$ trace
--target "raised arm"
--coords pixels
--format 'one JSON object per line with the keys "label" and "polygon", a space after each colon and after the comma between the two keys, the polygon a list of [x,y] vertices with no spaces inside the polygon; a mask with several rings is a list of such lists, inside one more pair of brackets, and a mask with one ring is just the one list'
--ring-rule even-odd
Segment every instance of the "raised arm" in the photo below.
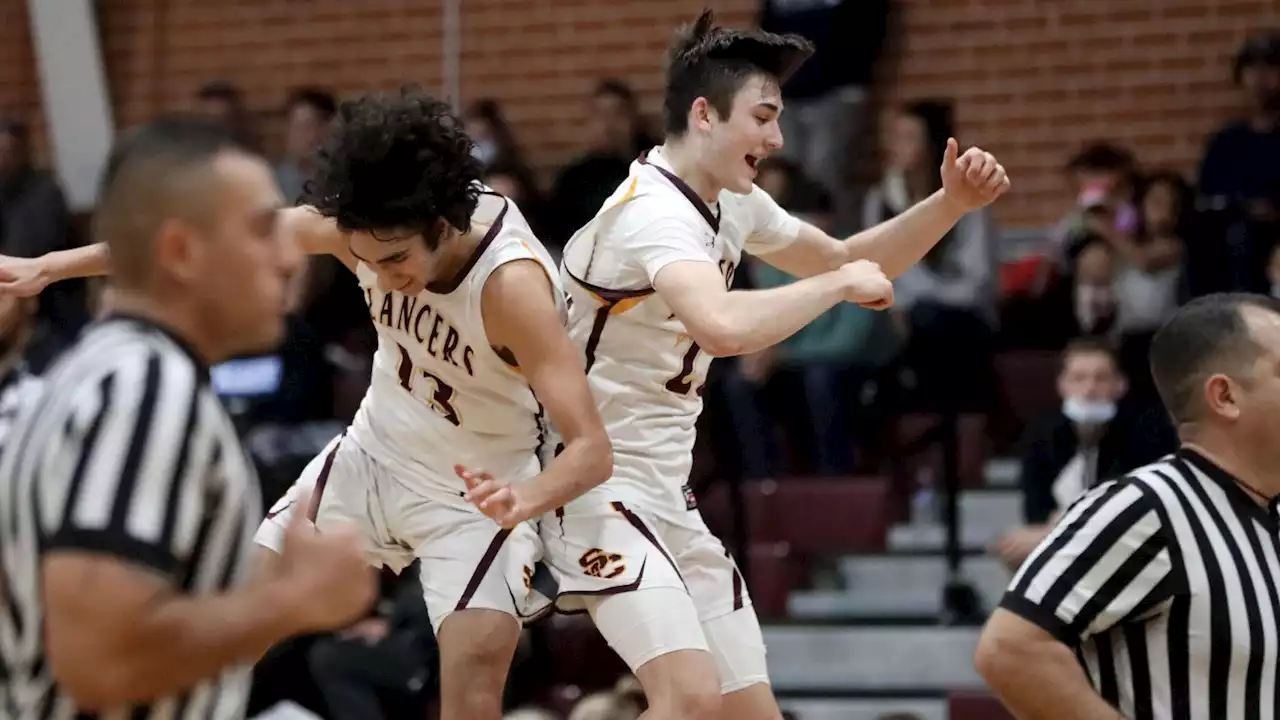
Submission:
{"label": "raised arm", "polygon": [[1024,720],[1119,720],[1122,716],[1093,688],[1077,660],[1075,650],[1082,640],[1108,631],[1130,618],[1153,612],[1185,587],[1185,580],[1175,561],[1156,506],[1135,481],[1114,481],[1095,488],[1070,507],[1038,549],[1026,560],[981,636],[975,658],[977,670],[1015,716]]}
{"label": "raised arm", "polygon": [[834,269],[847,262],[863,259],[877,262],[888,277],[895,278],[920,260],[959,220],[965,213],[988,205],[1006,192],[1011,186],[1004,169],[991,154],[974,147],[958,157],[958,145],[950,139],[940,171],[944,188],[894,218],[840,241],[810,223],[802,223],[796,241],[776,251],[756,254],[764,261],[798,277],[808,277]]}
{"label": "raised arm", "polygon": [[[74,278],[104,276],[110,271],[110,253],[106,244],[100,242],[72,249],[53,252],[34,258],[24,258],[0,255],[0,294],[28,297],[37,295],[51,283]],[[352,271],[356,270],[357,260],[350,253],[345,237],[332,219],[321,216],[307,205],[280,210],[281,232],[294,232],[301,248],[308,254],[330,254],[337,258]]]}
{"label": "raised arm", "polygon": [[533,260],[514,260],[498,268],[487,281],[481,298],[485,329],[491,344],[511,354],[562,440],[563,448],[535,478],[523,483],[509,484],[519,478],[500,478],[473,489],[468,498],[506,528],[558,508],[608,479],[613,466],[611,445],[587,382],[582,355],[565,331],[563,320],[554,299],[556,290],[542,267]]}

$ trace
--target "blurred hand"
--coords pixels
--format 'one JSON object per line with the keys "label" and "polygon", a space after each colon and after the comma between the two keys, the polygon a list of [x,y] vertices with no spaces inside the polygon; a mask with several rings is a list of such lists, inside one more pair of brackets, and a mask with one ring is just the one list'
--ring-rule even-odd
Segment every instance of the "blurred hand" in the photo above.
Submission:
{"label": "blurred hand", "polygon": [[949,138],[941,169],[944,195],[965,212],[976,210],[993,202],[1006,192],[1011,185],[1004,168],[998,163],[993,155],[976,147],[971,148],[958,158],[958,144],[954,138]]}
{"label": "blurred hand", "polygon": [[352,527],[344,525],[326,528],[324,533],[318,532],[308,518],[311,499],[310,494],[304,493],[299,496],[287,530],[281,555],[283,573],[282,580],[288,585],[296,607],[295,616],[301,628],[313,632],[336,630],[347,627],[364,616],[378,597],[377,575],[367,559],[361,538]]}
{"label": "blurred hand", "polygon": [[536,509],[524,501],[517,485],[513,485],[496,479],[487,471],[471,471],[460,465],[455,465],[455,472],[465,483],[468,490],[463,498],[504,528],[509,529],[534,516]]}
{"label": "blurred hand", "polygon": [[992,542],[988,549],[990,553],[999,557],[1010,570],[1015,572],[1049,534],[1049,528],[1045,526],[1029,526],[1009,531]]}
{"label": "blurred hand", "polygon": [[0,294],[21,297],[31,297],[37,295],[47,287],[49,280],[44,261],[40,258],[31,259],[0,255]]}

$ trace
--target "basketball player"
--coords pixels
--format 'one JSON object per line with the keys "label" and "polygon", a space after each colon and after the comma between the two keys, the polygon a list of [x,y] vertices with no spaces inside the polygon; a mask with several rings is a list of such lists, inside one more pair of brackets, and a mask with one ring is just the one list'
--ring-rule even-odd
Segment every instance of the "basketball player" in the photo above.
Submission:
{"label": "basketball player", "polygon": [[[285,219],[306,252],[333,254],[358,276],[379,338],[371,385],[351,426],[310,463],[296,484],[268,514],[256,541],[275,551],[290,516],[307,512],[322,532],[333,520],[346,519],[361,526],[369,558],[398,572],[419,557],[426,602],[441,651],[442,712],[445,719],[496,720],[523,618],[537,609],[525,603],[542,544],[530,519],[539,517],[607,479],[613,467],[609,442],[584,375],[581,354],[565,334],[565,306],[554,263],[513,203],[482,188],[480,163],[471,156],[471,142],[446,105],[414,89],[392,96],[373,96],[342,105],[338,127],[322,152],[308,192],[312,206],[286,210]],[[5,260],[11,292],[28,292],[47,280],[97,273],[105,257],[100,248],[47,255],[43,265]],[[500,527],[465,500],[466,486],[456,473],[479,468],[519,482],[484,500]],[[546,448],[548,419],[564,437],[564,450],[542,469],[539,453]],[[298,506],[299,496],[312,492],[311,507]]]}
{"label": "basketball player", "polygon": [[[880,309],[893,303],[891,279],[917,261],[967,212],[992,202],[1009,187],[1004,170],[989,154],[973,148],[960,157],[952,139],[941,170],[944,189],[887,223],[841,241],[787,214],[753,182],[759,162],[782,147],[780,86],[811,52],[808,42],[795,37],[714,27],[709,11],[677,36],[670,59],[664,101],[665,143],[642,156],[602,211],[567,243],[562,266],[571,301],[570,334],[584,351],[590,383],[599,401],[616,457],[613,477],[541,523],[547,557],[560,582],[560,609],[585,611],[641,682],[651,705],[645,718],[771,720],[781,715],[769,687],[762,633],[734,562],[703,522],[687,483],[703,384],[712,357],[752,353],[778,343],[842,300]],[[803,279],[784,287],[759,291],[727,291],[744,250]],[[470,478],[500,492],[501,477]]]}

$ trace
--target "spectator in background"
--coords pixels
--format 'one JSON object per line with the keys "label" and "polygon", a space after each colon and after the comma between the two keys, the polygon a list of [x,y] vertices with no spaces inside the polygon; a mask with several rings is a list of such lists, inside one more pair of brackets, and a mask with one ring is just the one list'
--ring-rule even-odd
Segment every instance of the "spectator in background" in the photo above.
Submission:
{"label": "spectator in background", "polygon": [[631,163],[638,154],[658,143],[648,134],[633,90],[623,81],[607,78],[598,84],[591,96],[587,114],[588,140],[587,150],[560,170],[549,194],[548,219],[552,224],[544,241],[559,248],[581,227],[591,220],[620,183],[627,177]]}
{"label": "spectator in background", "polygon": [[474,143],[473,154],[487,169],[493,166],[500,165],[512,166],[524,168],[528,167],[521,149],[498,101],[491,98],[485,98],[477,101],[469,108],[464,118],[466,133]]}
{"label": "spectator in background", "polygon": [[[26,258],[35,258],[51,252],[68,249],[78,244],[73,231],[71,213],[61,189],[52,174],[35,166],[33,161],[28,128],[24,123],[14,120],[0,120],[0,254]],[[31,340],[29,361],[38,374],[51,358],[70,343],[88,320],[87,283],[78,279],[55,284],[44,291],[40,299],[34,335]]]}
{"label": "spectator in background", "polygon": [[[988,208],[966,214],[921,261],[894,280],[896,300],[892,313],[907,344],[903,360],[923,410],[934,411],[947,407],[961,411],[984,411],[994,392],[994,332],[997,321],[997,283],[994,244],[996,230]],[[953,135],[950,103],[926,100],[909,103],[896,112],[886,125],[885,146],[887,165],[881,182],[866,194],[863,211],[863,226],[869,228],[899,214],[934,193],[940,186],[938,171],[948,139]]]}
{"label": "spectator in background", "polygon": [[1269,253],[1280,219],[1280,32],[1272,31],[1251,38],[1243,44],[1234,62],[1234,79],[1246,96],[1247,113],[1244,118],[1226,125],[1209,139],[1199,173],[1200,208],[1213,214],[1218,220],[1217,226],[1225,232],[1230,288],[1238,290],[1265,290],[1264,279],[1259,271]]}
{"label": "spectator in background", "polygon": [[275,167],[276,179],[287,202],[294,203],[302,196],[304,183],[310,175],[315,154],[322,144],[333,119],[337,112],[337,101],[333,94],[321,88],[309,87],[298,89],[292,93],[285,108],[286,122],[283,159]]}
{"label": "spectator in background", "polygon": [[[887,314],[841,302],[774,347],[741,358],[725,377],[723,388],[734,426],[745,478],[775,477],[780,470],[767,396],[795,398],[792,394],[765,392],[778,387],[776,381],[801,389],[798,401],[776,403],[783,411],[799,407],[808,422],[783,424],[790,432],[800,427],[810,432],[790,439],[807,456],[805,464],[825,476],[847,475],[853,471],[852,443],[855,436],[848,421],[855,414],[863,425],[871,421],[870,413],[861,413],[873,398],[861,390],[874,387],[874,379],[894,356],[898,345]],[[757,182],[788,211],[828,231],[833,217],[830,198],[824,189],[804,176],[797,164],[784,158],[771,158],[760,164]],[[752,286],[758,289],[781,286],[795,281],[794,277],[759,260],[748,258],[743,267],[751,274]]]}
{"label": "spectator in background", "polygon": [[1107,240],[1122,262],[1115,278],[1120,330],[1124,333],[1153,333],[1176,311],[1183,270],[1188,221],[1192,213],[1193,193],[1188,183],[1176,171],[1154,173],[1143,180],[1136,202],[1140,213],[1138,226],[1133,234],[1121,233],[1108,223],[1096,223],[1096,229],[1100,236]]}
{"label": "spectator in background", "polygon": [[1066,286],[1068,297],[1068,314],[1064,329],[1063,343],[1075,337],[1083,336],[1096,337],[1112,337],[1115,333],[1118,311],[1114,286],[1115,272],[1115,255],[1111,245],[1099,236],[1090,234],[1081,237],[1079,249],[1074,261],[1073,270]]}
{"label": "spectator in background", "polygon": [[1137,228],[1141,215],[1133,202],[1134,180],[1137,168],[1133,155],[1129,151],[1107,142],[1098,141],[1088,144],[1068,162],[1067,168],[1076,198],[1076,204],[1056,226],[1051,236],[1059,249],[1059,259],[1064,265],[1074,259],[1083,241],[1097,234],[1100,226],[1105,223],[1118,232],[1131,235]]}
{"label": "spectator in background", "polygon": [[221,120],[245,147],[258,148],[249,113],[242,92],[238,86],[226,80],[212,80],[201,86],[196,93],[197,111]]}
{"label": "spectator in background", "polygon": [[989,549],[1014,571],[1048,534],[1058,513],[1086,490],[1150,462],[1177,448],[1176,436],[1162,413],[1138,409],[1122,404],[1128,386],[1114,349],[1102,338],[1080,338],[1071,342],[1064,351],[1057,386],[1063,407],[1029,431],[1025,442],[1021,476],[1025,526],[1002,535]]}
{"label": "spectator in background", "polygon": [[767,32],[799,34],[812,42],[817,51],[782,87],[786,110],[780,118],[786,142],[782,152],[796,161],[831,194],[839,219],[849,216],[854,207],[851,171],[855,154],[853,143],[866,125],[867,95],[886,35],[890,0],[763,0],[759,26]]}

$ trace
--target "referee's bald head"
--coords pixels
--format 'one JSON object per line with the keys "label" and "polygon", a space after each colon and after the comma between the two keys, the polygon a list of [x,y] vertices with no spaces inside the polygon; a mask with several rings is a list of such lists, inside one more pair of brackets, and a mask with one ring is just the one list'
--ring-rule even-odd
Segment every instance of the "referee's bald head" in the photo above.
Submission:
{"label": "referee's bald head", "polygon": [[1151,373],[1163,403],[1177,426],[1201,422],[1213,417],[1236,420],[1243,409],[1241,393],[1247,393],[1260,383],[1275,382],[1280,389],[1280,310],[1280,301],[1267,296],[1244,293],[1219,293],[1196,298],[1180,308],[1156,334],[1151,344],[1149,358]]}

